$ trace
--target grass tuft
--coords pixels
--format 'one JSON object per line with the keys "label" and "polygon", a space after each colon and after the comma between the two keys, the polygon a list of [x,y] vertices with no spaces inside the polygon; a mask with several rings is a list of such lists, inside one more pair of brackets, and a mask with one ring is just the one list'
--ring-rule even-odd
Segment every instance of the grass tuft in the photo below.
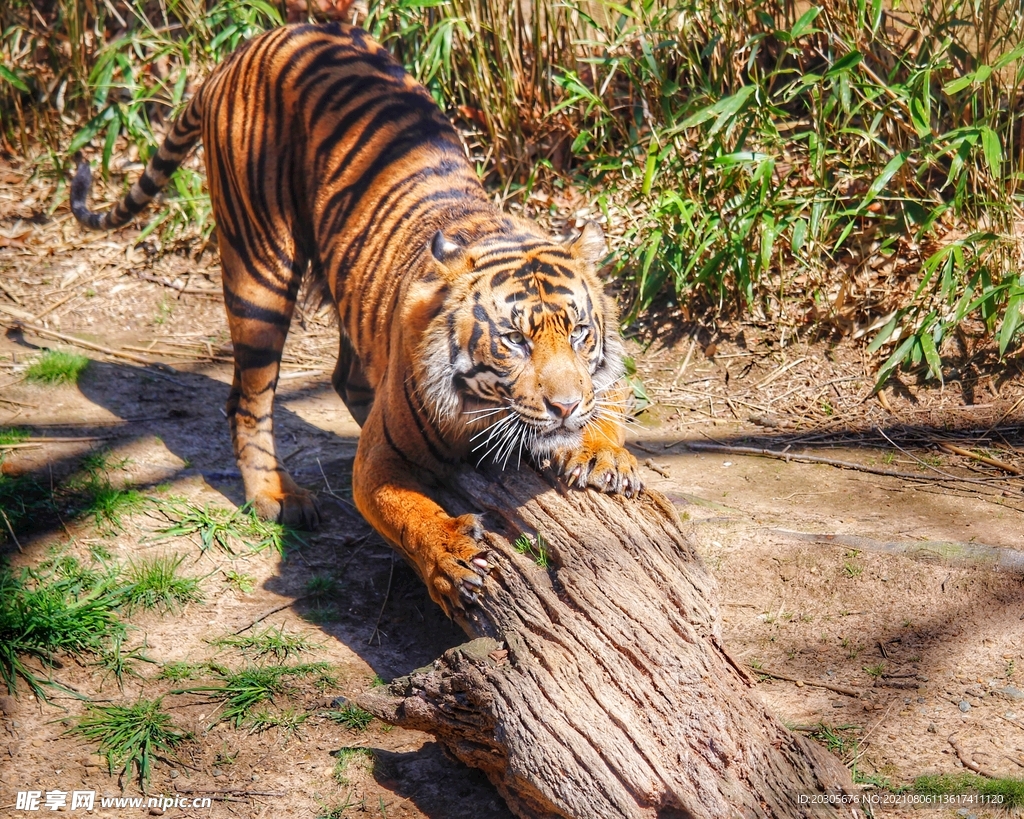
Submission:
{"label": "grass tuft", "polygon": [[0,447],[7,445],[22,443],[29,437],[29,433],[25,430],[13,426],[8,428],[0,428]]}
{"label": "grass tuft", "polygon": [[295,733],[310,715],[293,708],[287,708],[279,712],[272,712],[264,708],[255,711],[249,718],[249,733],[260,733],[277,727],[288,733]]}
{"label": "grass tuft", "polygon": [[234,647],[257,661],[272,658],[279,663],[301,653],[316,651],[324,646],[312,640],[307,635],[286,633],[283,626],[269,627],[257,633],[240,635],[233,634],[211,639],[207,642],[218,647]]}
{"label": "grass tuft", "polygon": [[325,712],[325,715],[334,722],[348,728],[359,731],[364,730],[370,725],[374,718],[374,715],[353,704],[349,703],[339,709]]}
{"label": "grass tuft", "polygon": [[171,661],[163,664],[159,676],[162,679],[173,681],[183,681],[196,679],[203,676],[208,667],[204,664],[197,664],[180,661]]}
{"label": "grass tuft", "polygon": [[1001,797],[1000,808],[1017,808],[1024,807],[1024,779],[1010,778],[990,778],[967,772],[962,772],[955,774],[927,775],[918,777],[914,780],[912,788],[914,793],[925,795],[957,795],[976,794],[987,797]]}
{"label": "grass tuft", "polygon": [[518,536],[512,545],[517,553],[525,555],[531,558],[537,566],[545,569],[550,566],[550,558],[548,545],[542,535],[538,533],[533,540],[525,533]]}
{"label": "grass tuft", "polygon": [[0,677],[11,694],[16,693],[19,677],[40,699],[46,699],[44,686],[59,685],[35,667],[51,668],[55,663],[55,656],[59,651],[73,656],[100,655],[113,642],[123,639],[124,627],[115,613],[121,602],[121,596],[107,577],[96,577],[92,583],[84,583],[82,575],[62,576],[58,572],[23,569],[17,573],[5,565],[0,567]]}
{"label": "grass tuft", "polygon": [[122,592],[126,606],[130,609],[152,609],[161,608],[165,611],[174,611],[193,602],[201,602],[200,579],[181,575],[178,570],[184,560],[184,555],[165,555],[135,561],[131,559],[122,577],[127,583]]}
{"label": "grass tuft", "polygon": [[234,510],[206,505],[201,508],[184,499],[174,498],[160,502],[160,509],[172,524],[158,531],[164,537],[198,537],[200,548],[205,552],[215,547],[231,555],[239,554],[238,545],[244,543],[246,553],[258,553],[271,549],[283,554],[287,541],[295,535],[281,524],[261,520],[250,504]]}
{"label": "grass tuft", "polygon": [[29,366],[25,373],[26,381],[53,385],[60,384],[76,384],[81,374],[90,362],[89,358],[80,354],[57,350],[47,350]]}
{"label": "grass tuft", "polygon": [[376,761],[376,757],[371,749],[360,747],[345,747],[333,753],[337,760],[332,774],[339,785],[348,785],[351,772],[354,767],[361,767],[365,769],[370,769]]}
{"label": "grass tuft", "polygon": [[151,776],[154,760],[165,754],[171,754],[192,735],[178,728],[169,714],[161,710],[161,699],[142,700],[131,706],[102,706],[90,704],[87,711],[68,731],[99,744],[99,751],[106,757],[111,774],[118,770],[119,777],[123,777],[133,768],[144,790]]}
{"label": "grass tuft", "polygon": [[333,684],[329,663],[314,663],[289,666],[251,666],[238,671],[233,671],[211,665],[211,670],[222,678],[218,685],[195,687],[178,691],[172,693],[198,693],[220,701],[223,706],[219,721],[228,721],[235,729],[251,723],[251,710],[256,706],[266,702],[272,702],[278,697],[287,695],[297,681],[312,677],[321,685]]}

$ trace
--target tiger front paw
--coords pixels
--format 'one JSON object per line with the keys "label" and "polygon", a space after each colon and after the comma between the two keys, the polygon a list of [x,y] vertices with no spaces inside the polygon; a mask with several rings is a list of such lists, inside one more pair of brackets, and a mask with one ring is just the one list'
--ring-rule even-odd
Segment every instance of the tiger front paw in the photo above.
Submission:
{"label": "tiger front paw", "polygon": [[483,588],[484,580],[492,568],[486,557],[486,551],[480,547],[479,540],[484,534],[477,515],[467,514],[450,520],[448,535],[444,542],[433,544],[433,554],[421,555],[425,566],[425,579],[432,598],[441,606],[450,618],[455,611],[464,609],[466,605],[479,603]]}
{"label": "tiger front paw", "polygon": [[582,447],[576,450],[557,450],[552,457],[552,463],[570,487],[583,488],[588,486],[604,492],[616,494],[620,493],[628,497],[638,494],[642,488],[637,461],[633,455],[622,446],[607,444],[600,447]]}

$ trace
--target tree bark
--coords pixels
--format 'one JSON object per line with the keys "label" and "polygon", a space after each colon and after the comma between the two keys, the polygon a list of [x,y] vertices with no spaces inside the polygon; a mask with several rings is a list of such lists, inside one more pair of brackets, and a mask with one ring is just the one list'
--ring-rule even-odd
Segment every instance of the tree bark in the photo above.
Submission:
{"label": "tree bark", "polygon": [[811,741],[788,731],[751,690],[751,681],[722,648],[716,584],[679,527],[676,510],[659,494],[647,491],[632,499],[567,489],[556,479],[526,469],[497,473],[463,469],[438,498],[450,513],[483,512],[492,570],[481,605],[471,607],[460,625],[474,641],[444,653],[433,665],[358,698],[359,704],[387,722],[433,733],[452,755],[487,774],[519,817],[670,819],[686,817],[782,817],[851,815],[851,809],[809,804],[811,794],[848,794],[854,791],[846,767]]}

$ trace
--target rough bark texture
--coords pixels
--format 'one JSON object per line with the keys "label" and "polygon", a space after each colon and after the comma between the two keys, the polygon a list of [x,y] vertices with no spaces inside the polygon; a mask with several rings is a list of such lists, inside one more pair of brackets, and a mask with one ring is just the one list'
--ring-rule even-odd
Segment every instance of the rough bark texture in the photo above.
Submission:
{"label": "rough bark texture", "polygon": [[[462,471],[442,494],[442,503],[451,513],[482,512],[494,570],[486,583],[486,597],[460,624],[476,640],[447,652],[433,664],[359,699],[360,704],[386,721],[433,733],[455,757],[486,772],[519,817],[643,818],[844,815],[844,811],[800,804],[800,794],[849,793],[852,787],[846,768],[814,743],[792,733],[769,713],[721,646],[716,584],[679,528],[677,513],[662,496],[647,491],[634,500],[571,490],[529,470],[496,474]],[[521,553],[512,545],[525,534],[534,552]],[[544,568],[536,559],[538,537],[550,563]]]}

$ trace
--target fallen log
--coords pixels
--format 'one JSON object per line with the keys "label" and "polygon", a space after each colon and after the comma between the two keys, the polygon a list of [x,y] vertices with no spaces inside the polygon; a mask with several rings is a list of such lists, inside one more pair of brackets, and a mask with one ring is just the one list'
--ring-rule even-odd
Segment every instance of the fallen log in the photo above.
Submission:
{"label": "fallen log", "polygon": [[[460,472],[438,498],[449,513],[483,512],[492,570],[481,605],[471,607],[459,625],[475,640],[445,653],[435,664],[358,698],[359,705],[387,722],[432,733],[453,756],[485,772],[519,817],[674,819],[678,817],[746,817],[851,816],[852,810],[835,805],[854,790],[845,766],[811,741],[788,731],[754,694],[750,680],[723,649],[715,583],[678,525],[677,511],[659,494],[647,491],[632,499],[566,489],[557,480],[528,470],[484,473],[469,469]],[[811,795],[832,794],[833,805],[809,805]]]}

